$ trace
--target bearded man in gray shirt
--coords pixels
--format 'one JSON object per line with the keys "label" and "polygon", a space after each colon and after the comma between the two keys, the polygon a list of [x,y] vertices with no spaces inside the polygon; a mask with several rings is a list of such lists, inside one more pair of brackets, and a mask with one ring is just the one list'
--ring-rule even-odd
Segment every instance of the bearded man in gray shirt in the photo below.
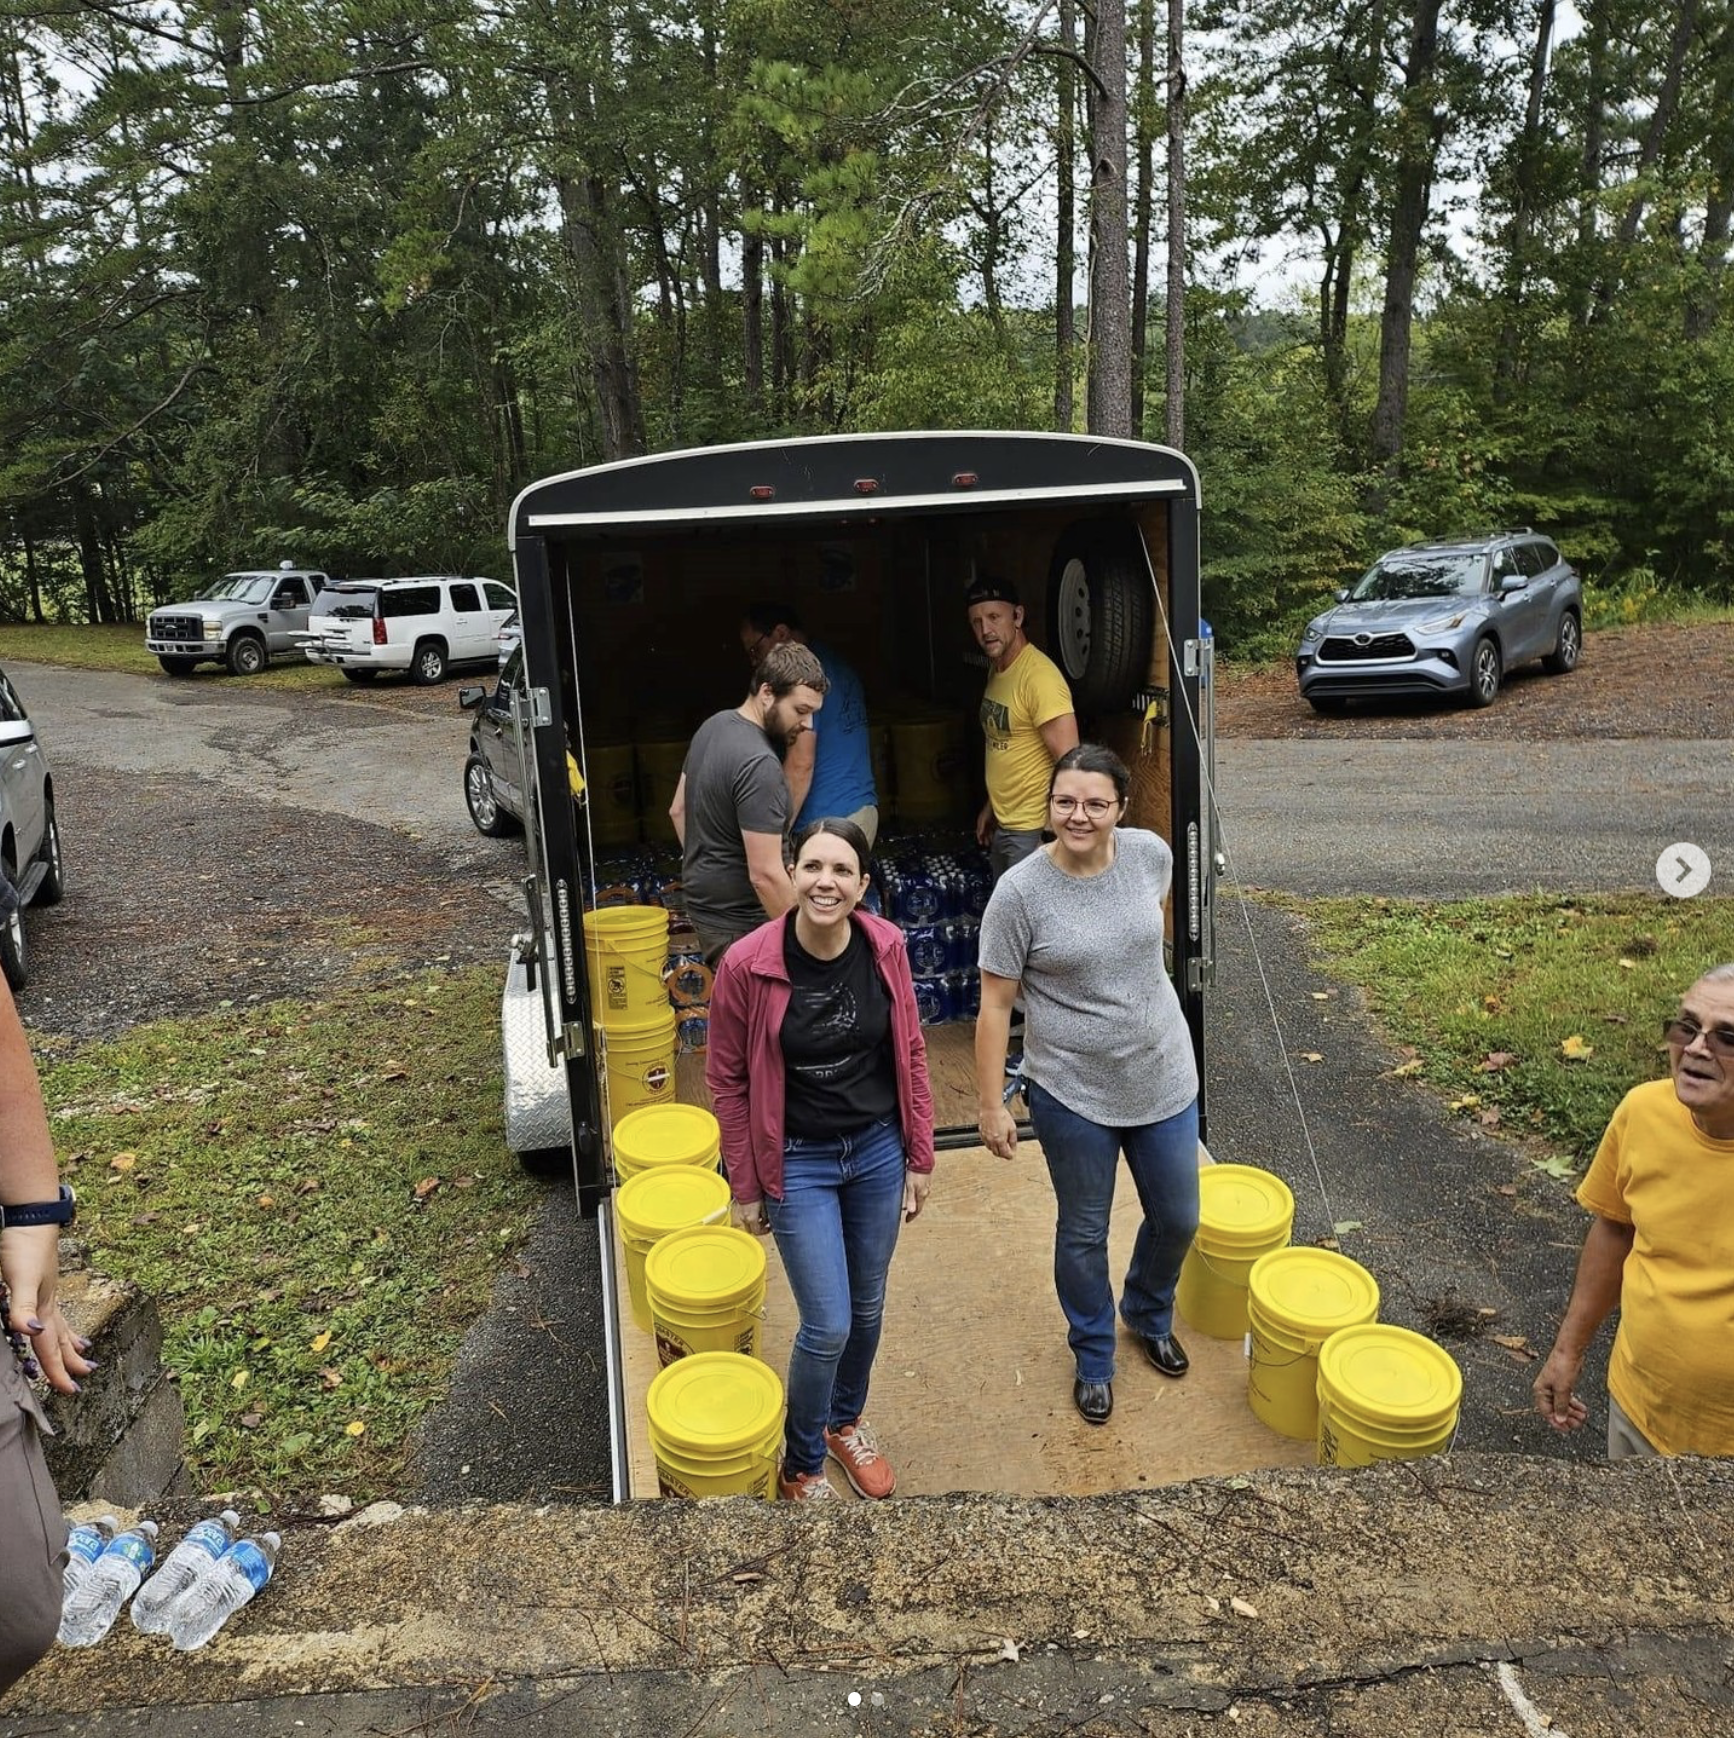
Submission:
{"label": "bearded man in gray shirt", "polygon": [[794,902],[784,858],[784,839],[790,820],[790,795],[782,763],[791,744],[810,728],[829,685],[818,658],[806,645],[791,641],[772,646],[753,671],[749,693],[741,705],[709,717],[692,739],[669,814],[683,849],[683,885],[687,911],[706,963],[714,968],[730,945],[770,918],[781,916]]}

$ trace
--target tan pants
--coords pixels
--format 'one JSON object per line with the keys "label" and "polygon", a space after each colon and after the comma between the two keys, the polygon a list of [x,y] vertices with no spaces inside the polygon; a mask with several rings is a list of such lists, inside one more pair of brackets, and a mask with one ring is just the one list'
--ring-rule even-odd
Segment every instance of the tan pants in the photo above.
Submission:
{"label": "tan pants", "polygon": [[38,1402],[26,1383],[10,1347],[0,1339],[0,1695],[19,1679],[52,1646],[59,1623],[67,1530],[43,1454],[41,1437],[47,1426]]}
{"label": "tan pants", "polygon": [[1662,1453],[1645,1438],[1619,1404],[1610,1393],[1607,1441],[1609,1462],[1630,1458],[1658,1457]]}

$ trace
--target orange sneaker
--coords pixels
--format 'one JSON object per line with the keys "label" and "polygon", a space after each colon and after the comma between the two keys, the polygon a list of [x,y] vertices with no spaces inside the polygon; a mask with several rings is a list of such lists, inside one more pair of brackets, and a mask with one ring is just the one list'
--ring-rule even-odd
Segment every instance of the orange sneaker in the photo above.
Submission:
{"label": "orange sneaker", "polygon": [[841,1467],[850,1484],[860,1497],[877,1500],[889,1497],[896,1489],[896,1474],[879,1449],[871,1428],[860,1418],[838,1430],[825,1430],[825,1438],[828,1455]]}
{"label": "orange sneaker", "polygon": [[837,1493],[822,1468],[817,1472],[786,1477],[778,1475],[778,1497],[783,1500],[801,1502],[825,1500],[837,1500]]}

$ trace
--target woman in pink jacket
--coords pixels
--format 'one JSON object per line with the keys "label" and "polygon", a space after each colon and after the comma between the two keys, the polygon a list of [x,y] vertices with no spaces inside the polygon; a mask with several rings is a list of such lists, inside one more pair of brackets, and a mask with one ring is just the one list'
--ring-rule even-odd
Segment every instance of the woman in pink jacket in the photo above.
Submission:
{"label": "woman in pink jacket", "polygon": [[933,1117],[924,1041],[902,934],[894,925],[857,909],[868,885],[868,842],[849,820],[825,819],[806,826],[797,839],[792,870],[795,908],[736,941],[719,964],[712,995],[706,1071],[739,1226],[774,1236],[801,1317],[789,1365],[784,1460],[778,1494],[791,1501],[833,1497],[823,1463],[834,1458],[858,1494],[878,1499],[892,1494],[897,1480],[862,1416],[881,1330],[887,1272],[901,1224],[922,1211],[933,1165]]}

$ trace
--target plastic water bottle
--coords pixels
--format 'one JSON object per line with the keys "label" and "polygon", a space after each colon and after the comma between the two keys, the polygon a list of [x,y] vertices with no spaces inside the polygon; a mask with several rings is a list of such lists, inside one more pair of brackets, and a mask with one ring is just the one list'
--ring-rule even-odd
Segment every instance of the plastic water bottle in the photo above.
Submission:
{"label": "plastic water bottle", "polygon": [[277,1532],[267,1532],[257,1538],[244,1538],[231,1545],[179,1602],[172,1613],[168,1633],[177,1649],[194,1650],[206,1644],[232,1615],[262,1590],[270,1579],[281,1542]]}
{"label": "plastic water bottle", "polygon": [[92,1647],[106,1635],[125,1604],[148,1572],[154,1559],[154,1540],[158,1530],[156,1522],[145,1520],[115,1536],[86,1572],[72,1598],[65,1602],[58,1640],[70,1647]]}
{"label": "plastic water bottle", "polygon": [[131,1620],[136,1629],[145,1634],[159,1634],[168,1631],[176,1603],[226,1551],[239,1531],[240,1517],[233,1509],[223,1511],[218,1518],[200,1521],[191,1528],[140,1589],[131,1605]]}
{"label": "plastic water bottle", "polygon": [[103,1552],[118,1529],[117,1517],[106,1515],[93,1521],[70,1524],[67,1545],[69,1556],[64,1572],[63,1593],[63,1612],[88,1574],[91,1565]]}

